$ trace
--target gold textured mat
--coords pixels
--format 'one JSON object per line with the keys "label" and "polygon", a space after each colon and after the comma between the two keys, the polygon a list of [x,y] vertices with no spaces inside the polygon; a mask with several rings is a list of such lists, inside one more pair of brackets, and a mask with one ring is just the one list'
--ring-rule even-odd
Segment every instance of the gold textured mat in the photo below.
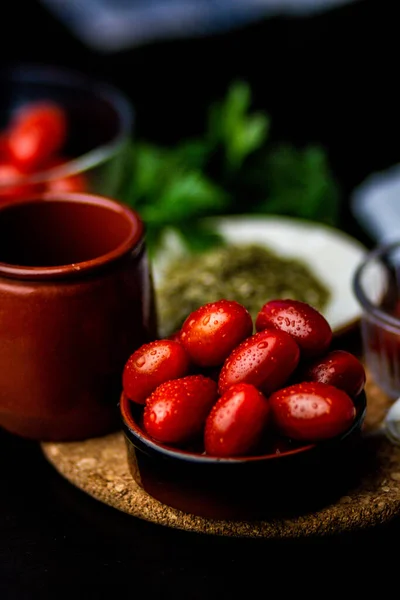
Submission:
{"label": "gold textured mat", "polygon": [[89,439],[83,442],[59,443],[41,443],[43,454],[60,474],[83,491],[106,504],[131,515],[164,526],[209,534],[240,537],[290,538],[332,534],[366,528],[385,523],[400,513],[400,448],[391,444],[379,429],[390,402],[371,381],[367,381],[366,389],[368,404],[365,425],[365,439],[366,451],[374,457],[373,463],[359,484],[336,502],[315,512],[300,516],[259,521],[215,521],[187,514],[166,506],[151,497],[134,482],[130,474],[127,461],[123,434],[119,432],[100,438]]}

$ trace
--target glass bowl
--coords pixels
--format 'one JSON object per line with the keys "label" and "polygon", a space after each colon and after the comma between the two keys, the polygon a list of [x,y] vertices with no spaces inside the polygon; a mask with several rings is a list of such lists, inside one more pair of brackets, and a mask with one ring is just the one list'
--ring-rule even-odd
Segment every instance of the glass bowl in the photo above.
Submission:
{"label": "glass bowl", "polygon": [[400,241],[394,241],[387,244],[380,245],[368,253],[359,265],[354,274],[353,286],[354,292],[362,310],[361,321],[361,329],[365,364],[375,382],[388,396],[394,400],[400,396]]}
{"label": "glass bowl", "polygon": [[36,193],[50,191],[63,192],[74,191],[95,193],[118,199],[128,153],[128,149],[134,121],[134,112],[131,103],[121,92],[105,82],[96,81],[81,73],[56,67],[37,65],[16,65],[0,70],[0,130],[4,131],[13,114],[25,104],[41,101],[50,101],[59,104],[65,111],[67,118],[67,139],[62,151],[62,158],[55,166],[27,175],[18,175],[18,179],[3,176],[0,161],[0,203],[4,203],[17,197],[30,196]]}

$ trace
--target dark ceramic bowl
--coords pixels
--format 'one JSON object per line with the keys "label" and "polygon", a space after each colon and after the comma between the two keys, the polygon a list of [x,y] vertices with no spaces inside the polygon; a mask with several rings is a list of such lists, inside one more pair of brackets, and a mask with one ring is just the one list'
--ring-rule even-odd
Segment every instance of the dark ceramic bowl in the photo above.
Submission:
{"label": "dark ceramic bowl", "polygon": [[366,411],[366,396],[364,392],[357,399],[357,412],[354,424],[344,433],[325,442],[295,448],[280,454],[267,454],[249,457],[220,459],[191,451],[185,451],[155,442],[140,426],[142,408],[128,400],[123,393],[120,399],[120,409],[130,471],[134,479],[148,494],[165,504],[191,514],[216,519],[258,519],[271,515],[278,516],[300,514],[315,510],[345,494],[361,474],[362,454],[361,433]]}

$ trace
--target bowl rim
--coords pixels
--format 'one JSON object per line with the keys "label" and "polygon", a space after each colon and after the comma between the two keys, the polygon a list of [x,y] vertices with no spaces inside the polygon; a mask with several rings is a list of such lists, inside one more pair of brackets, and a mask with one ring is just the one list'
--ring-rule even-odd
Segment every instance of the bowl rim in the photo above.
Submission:
{"label": "bowl rim", "polygon": [[[119,127],[117,134],[112,140],[94,148],[55,167],[17,178],[16,183],[42,183],[57,177],[65,177],[79,174],[101,165],[109,159],[116,155],[123,146],[129,140],[134,122],[135,114],[132,103],[122,91],[108,82],[95,78],[83,72],[71,68],[54,66],[42,64],[33,64],[14,63],[0,69],[0,82],[3,81],[55,85],[67,88],[80,88],[91,92],[94,96],[102,98],[107,101],[118,117]],[[4,188],[14,183],[10,181]]]}
{"label": "bowl rim", "polygon": [[174,459],[197,464],[223,464],[227,465],[262,462],[267,460],[276,461],[313,451],[320,447],[328,448],[347,438],[362,425],[366,413],[367,401],[365,390],[362,390],[356,400],[356,416],[350,427],[344,432],[339,435],[317,443],[308,444],[279,454],[268,454],[249,456],[230,457],[225,458],[205,455],[172,447],[155,441],[142,430],[136,422],[131,412],[131,402],[123,391],[120,396],[119,407],[123,432],[126,438],[137,448],[159,456],[166,459]]}
{"label": "bowl rim", "polygon": [[124,217],[130,227],[125,239],[112,250],[92,259],[72,264],[44,267],[24,266],[0,262],[0,277],[7,277],[11,279],[50,280],[81,276],[85,276],[121,258],[131,252],[136,256],[140,253],[144,245],[145,226],[140,216],[134,209],[115,199],[95,194],[71,192],[59,193],[46,192],[48,193],[38,194],[29,199],[24,199],[0,206],[0,214],[7,211],[11,211],[30,204],[57,203],[84,204],[107,209]]}

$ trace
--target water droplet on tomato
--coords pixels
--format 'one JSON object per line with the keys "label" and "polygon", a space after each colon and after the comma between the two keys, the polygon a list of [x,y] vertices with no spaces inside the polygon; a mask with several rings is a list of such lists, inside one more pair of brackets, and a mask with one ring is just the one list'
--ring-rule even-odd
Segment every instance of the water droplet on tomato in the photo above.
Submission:
{"label": "water droplet on tomato", "polygon": [[257,348],[262,349],[268,348],[268,342],[264,341],[263,342],[259,342],[257,345]]}
{"label": "water droplet on tomato", "polygon": [[144,366],[146,362],[146,361],[145,357],[139,357],[136,362],[136,366],[140,368]]}
{"label": "water droplet on tomato", "polygon": [[203,325],[208,325],[208,324],[210,321],[210,317],[208,314],[205,318],[204,316],[203,322],[202,320]]}

